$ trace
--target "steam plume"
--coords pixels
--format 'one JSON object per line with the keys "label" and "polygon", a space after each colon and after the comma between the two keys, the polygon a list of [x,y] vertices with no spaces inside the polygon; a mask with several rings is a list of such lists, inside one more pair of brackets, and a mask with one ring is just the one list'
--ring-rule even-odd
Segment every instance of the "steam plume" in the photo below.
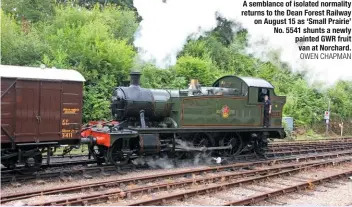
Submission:
{"label": "steam plume", "polygon": [[[263,25],[254,24],[254,19],[263,19],[267,17],[251,16],[241,16],[241,10],[245,11],[249,10],[253,11],[268,10],[273,11],[279,8],[255,8],[251,7],[243,8],[243,0],[167,0],[165,4],[163,0],[134,0],[134,5],[143,19],[141,23],[138,31],[135,35],[135,46],[140,49],[140,58],[145,61],[150,61],[154,63],[159,67],[164,68],[175,64],[177,52],[181,51],[189,35],[193,35],[196,38],[204,32],[209,31],[216,27],[215,13],[218,12],[225,18],[241,23],[242,27],[246,28],[249,33],[249,45],[245,52],[254,56],[262,60],[270,60],[270,51],[280,51],[280,60],[289,64],[293,71],[308,71],[307,78],[311,81],[323,81],[332,84],[341,79],[348,80],[352,80],[351,60],[326,60],[320,59],[316,60],[303,60],[299,59],[299,50],[294,38],[296,36],[310,35],[314,37],[321,35],[332,35],[330,34],[303,34],[302,30],[300,34],[274,34],[272,25],[262,24]],[[295,20],[302,19],[306,21],[305,25],[290,25],[294,27],[298,26],[302,29],[307,27],[316,28],[346,28],[351,26],[342,24],[336,25],[308,25],[307,20],[308,16],[298,17],[296,15]],[[308,8],[304,7],[293,7],[289,10],[298,10],[303,11],[304,9],[317,10],[327,9],[329,8],[313,7]],[[351,44],[351,41],[346,43],[323,43],[326,45],[335,45],[333,44],[346,45]],[[275,19],[282,19],[287,17],[278,17],[272,16],[266,18]],[[299,43],[302,45],[315,45],[318,43]],[[283,29],[289,25],[277,25]],[[346,8],[335,8],[341,10],[351,10]],[[286,11],[286,7],[278,9]],[[317,18],[314,15],[309,17]],[[342,37],[348,34],[341,34]],[[285,3],[290,0],[284,0]],[[335,9],[330,6],[329,9]]]}

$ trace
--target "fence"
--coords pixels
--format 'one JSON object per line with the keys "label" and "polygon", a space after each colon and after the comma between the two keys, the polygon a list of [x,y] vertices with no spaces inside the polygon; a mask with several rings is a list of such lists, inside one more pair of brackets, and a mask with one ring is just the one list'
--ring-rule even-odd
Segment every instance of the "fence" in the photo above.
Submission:
{"label": "fence", "polygon": [[[341,120],[340,116],[336,114],[331,114],[329,124],[329,135],[332,136],[339,136],[341,133],[341,129],[340,125],[342,124],[343,121],[343,136],[352,135],[352,118],[343,120]],[[316,132],[320,134],[324,134],[326,130],[326,125],[325,120],[322,120],[322,121],[314,123],[312,126],[312,129]]]}

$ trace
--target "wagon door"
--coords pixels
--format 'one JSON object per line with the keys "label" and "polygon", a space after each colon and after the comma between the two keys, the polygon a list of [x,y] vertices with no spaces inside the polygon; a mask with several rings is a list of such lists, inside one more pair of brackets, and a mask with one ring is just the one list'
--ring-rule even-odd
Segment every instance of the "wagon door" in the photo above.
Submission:
{"label": "wagon door", "polygon": [[39,111],[40,117],[39,128],[39,132],[38,137],[39,135],[40,140],[51,141],[49,140],[56,141],[60,140],[61,134],[61,106],[62,100],[61,96],[62,92],[62,82],[56,81],[58,82],[49,81],[51,82],[40,82],[40,99],[39,105],[40,109]]}
{"label": "wagon door", "polygon": [[16,142],[34,142],[38,140],[38,128],[40,120],[39,109],[39,82],[33,81],[17,80],[16,85],[16,115],[15,132]]}
{"label": "wagon door", "polygon": [[16,79],[2,78],[1,76],[1,82],[0,80],[1,88],[1,143],[9,143],[13,139],[15,131],[15,125],[16,107],[15,109],[16,103],[16,90],[15,92]]}

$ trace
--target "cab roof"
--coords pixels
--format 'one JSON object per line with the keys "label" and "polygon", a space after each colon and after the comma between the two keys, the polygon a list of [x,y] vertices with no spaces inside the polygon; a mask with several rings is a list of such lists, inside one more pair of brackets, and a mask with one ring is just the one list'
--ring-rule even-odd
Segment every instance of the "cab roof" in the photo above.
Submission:
{"label": "cab roof", "polygon": [[220,78],[214,82],[213,86],[219,85],[218,83],[224,79],[233,79],[234,82],[238,82],[240,79],[240,81],[245,83],[248,87],[252,87],[267,88],[272,88],[273,90],[274,86],[272,84],[265,80],[260,78],[252,77],[241,77],[232,75],[228,75]]}

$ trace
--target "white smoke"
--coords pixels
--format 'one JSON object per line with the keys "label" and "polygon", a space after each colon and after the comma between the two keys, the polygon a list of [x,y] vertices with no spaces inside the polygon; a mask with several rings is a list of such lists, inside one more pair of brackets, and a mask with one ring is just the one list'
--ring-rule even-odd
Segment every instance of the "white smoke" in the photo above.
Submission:
{"label": "white smoke", "polygon": [[140,157],[131,161],[135,165],[146,165],[151,168],[155,169],[172,169],[178,167],[187,167],[204,166],[212,164],[221,164],[222,158],[220,157],[216,157],[218,158],[211,157],[207,154],[203,153],[195,153],[193,158],[189,159],[177,160],[176,162],[171,158],[165,157],[159,158],[155,158],[151,156],[144,157]]}
{"label": "white smoke", "polygon": [[[293,28],[297,26],[301,28],[301,34],[274,34],[272,25],[262,24],[263,25],[254,24],[254,19],[262,19],[266,18],[275,19],[282,19],[286,17],[277,17],[241,16],[241,11],[245,11],[249,10],[253,11],[268,10],[273,11],[277,9],[286,11],[286,7],[280,8],[272,8],[268,7],[264,8],[243,7],[243,0],[166,0],[166,4],[161,0],[134,0],[134,5],[143,19],[141,23],[138,31],[135,35],[135,46],[140,49],[139,54],[141,59],[145,61],[150,61],[154,63],[159,67],[164,68],[175,64],[177,52],[181,51],[189,35],[195,35],[196,39],[202,32],[209,31],[216,27],[215,13],[217,12],[227,19],[241,23],[242,27],[246,28],[249,33],[249,45],[246,52],[264,61],[270,60],[269,56],[271,51],[280,51],[280,60],[289,64],[293,71],[308,71],[307,78],[310,82],[315,81],[322,81],[332,84],[340,79],[348,80],[352,80],[351,60],[326,60],[320,59],[316,60],[301,60],[297,44],[296,45],[294,36],[311,36],[315,37],[320,34],[303,34],[302,30],[307,27],[316,28],[351,28],[351,25],[346,25],[340,24],[334,25],[330,24],[326,25],[308,25],[307,20],[308,16],[296,17],[296,25],[291,25]],[[290,10],[298,10],[303,11],[306,9],[320,11],[328,8],[314,7],[291,7]],[[323,43],[326,45],[347,45],[352,43]],[[297,19],[303,19],[306,21],[305,25],[297,25]],[[303,43],[303,45],[315,45],[320,43]],[[290,25],[277,25],[282,29]],[[335,8],[341,10],[352,10],[348,8]],[[313,18],[320,18],[317,16],[309,16]],[[324,33],[319,35],[333,35]],[[331,11],[336,9],[330,6]],[[347,34],[339,34],[342,36],[347,36]],[[290,0],[282,0],[287,3]],[[246,2],[252,2],[254,1],[248,0]]]}
{"label": "white smoke", "polygon": [[134,5],[143,19],[136,34],[134,45],[140,49],[141,58],[146,61],[152,61],[159,67],[163,68],[176,63],[176,56],[179,51],[181,51],[189,35],[194,34],[199,34],[203,31],[208,31],[214,28],[216,24],[214,9],[210,7],[201,7],[201,12],[199,5],[206,3],[201,0],[191,1],[184,0],[168,1],[164,3],[160,0],[135,0]]}

